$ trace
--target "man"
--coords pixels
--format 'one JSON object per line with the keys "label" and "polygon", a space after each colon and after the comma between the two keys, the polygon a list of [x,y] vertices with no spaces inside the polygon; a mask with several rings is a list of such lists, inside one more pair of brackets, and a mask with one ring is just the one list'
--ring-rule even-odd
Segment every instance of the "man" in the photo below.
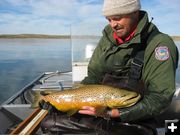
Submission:
{"label": "man", "polygon": [[[56,122],[61,124],[54,124],[50,129],[47,123],[51,121],[47,118],[41,126],[48,128],[51,133],[58,131],[58,133],[85,133],[93,131],[99,134],[141,134],[152,135],[157,133],[154,127],[155,122],[153,118],[157,115],[164,111],[171,102],[175,89],[175,79],[176,69],[178,65],[178,51],[172,39],[168,35],[161,33],[155,25],[151,22],[149,22],[147,13],[140,10],[140,0],[104,0],[103,10],[103,14],[109,22],[103,31],[103,35],[96,48],[88,66],[88,75],[82,82],[82,84],[101,84],[110,85],[116,87],[123,88],[138,92],[144,97],[134,106],[122,109],[111,109],[106,111],[101,114],[98,113],[99,117],[92,117],[97,115],[97,111],[94,107],[86,106],[81,110],[80,109],[78,114],[69,118],[69,119],[63,115],[56,116]],[[110,121],[107,121],[103,118],[110,118]]]}

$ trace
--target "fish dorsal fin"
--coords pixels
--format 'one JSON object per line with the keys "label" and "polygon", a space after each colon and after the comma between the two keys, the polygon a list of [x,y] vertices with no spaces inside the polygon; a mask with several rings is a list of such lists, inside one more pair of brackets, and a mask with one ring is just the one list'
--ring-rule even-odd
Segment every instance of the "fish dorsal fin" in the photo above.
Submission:
{"label": "fish dorsal fin", "polygon": [[70,116],[71,116],[77,112],[79,110],[74,109],[72,110],[67,111],[67,115]]}
{"label": "fish dorsal fin", "polygon": [[72,88],[75,89],[82,87],[86,86],[84,84],[76,83],[75,83]]}

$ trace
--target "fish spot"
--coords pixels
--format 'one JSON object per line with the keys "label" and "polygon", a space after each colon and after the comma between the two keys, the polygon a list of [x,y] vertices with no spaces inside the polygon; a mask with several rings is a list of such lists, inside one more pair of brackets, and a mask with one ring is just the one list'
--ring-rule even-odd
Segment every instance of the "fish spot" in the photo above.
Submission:
{"label": "fish spot", "polygon": [[87,98],[81,101],[84,102],[92,102],[93,101],[94,102],[92,98]]}

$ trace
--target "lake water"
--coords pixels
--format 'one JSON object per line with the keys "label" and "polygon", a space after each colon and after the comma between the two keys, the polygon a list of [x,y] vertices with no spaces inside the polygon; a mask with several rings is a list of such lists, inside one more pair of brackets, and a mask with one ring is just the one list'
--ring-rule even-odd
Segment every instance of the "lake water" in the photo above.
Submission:
{"label": "lake water", "polygon": [[64,40],[57,39],[0,39],[0,103],[10,97],[24,86],[30,82],[36,77],[46,71],[70,71],[71,69],[71,49],[70,40],[67,40],[63,39]]}
{"label": "lake water", "polygon": [[[85,54],[85,49],[85,45],[90,43],[95,44],[99,39],[88,39],[90,40],[84,39],[80,40],[58,39],[0,39],[0,103],[1,103],[10,97],[15,93],[26,85],[39,75],[47,71],[71,71],[72,55],[71,50],[73,45],[74,54],[73,55],[73,60],[75,61],[80,60],[84,60]],[[178,68],[177,73],[177,85],[180,85],[180,68]],[[176,42],[178,47],[180,51],[180,42]]]}

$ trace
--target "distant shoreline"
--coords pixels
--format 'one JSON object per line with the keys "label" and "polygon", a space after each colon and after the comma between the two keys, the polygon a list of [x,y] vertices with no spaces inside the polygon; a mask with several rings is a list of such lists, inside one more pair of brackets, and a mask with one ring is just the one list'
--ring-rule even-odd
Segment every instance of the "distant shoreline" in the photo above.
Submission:
{"label": "distant shoreline", "polygon": [[50,39],[63,39],[78,38],[82,39],[85,38],[94,38],[92,39],[96,38],[100,38],[102,36],[86,35],[71,35],[73,36],[69,35],[50,35],[36,34],[19,34],[15,35],[11,34],[2,34],[1,33],[0,38],[10,39],[19,38],[23,39],[30,38],[35,38]]}
{"label": "distant shoreline", "polygon": [[[4,38],[7,39],[22,38],[22,39],[29,38],[35,38],[50,39],[64,39],[77,38],[81,39],[86,38],[90,38],[94,39],[102,37],[98,35],[72,35],[74,36],[68,35],[52,35],[36,34],[0,34],[0,39]],[[173,40],[180,41],[180,36],[171,36]]]}
{"label": "distant shoreline", "polygon": [[180,41],[180,36],[171,36],[173,40]]}

